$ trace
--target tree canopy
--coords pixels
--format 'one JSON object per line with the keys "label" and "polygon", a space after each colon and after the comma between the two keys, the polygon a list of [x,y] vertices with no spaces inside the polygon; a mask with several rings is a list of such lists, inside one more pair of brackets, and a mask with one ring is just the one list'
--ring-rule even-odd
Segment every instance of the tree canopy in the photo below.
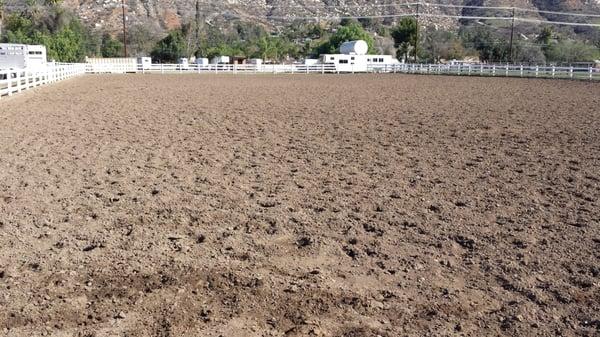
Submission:
{"label": "tree canopy", "polygon": [[185,53],[186,46],[184,36],[180,30],[175,30],[170,32],[166,37],[159,41],[151,53],[153,59],[162,63],[176,63],[181,58],[186,56]]}
{"label": "tree canopy", "polygon": [[31,12],[14,13],[8,16],[5,21],[5,28],[3,32],[2,41],[8,43],[41,44],[46,46],[49,59],[64,62],[79,62],[83,60],[88,52],[88,46],[89,36],[87,31],[74,15],[59,8],[49,8],[40,18],[39,13],[35,14]]}
{"label": "tree canopy", "polygon": [[369,48],[367,53],[372,54],[374,51],[374,40],[370,33],[368,33],[358,22],[351,22],[346,25],[341,27],[324,43],[318,48],[319,54],[330,54],[337,53],[341,44],[344,42],[356,40],[364,40],[367,44]]}

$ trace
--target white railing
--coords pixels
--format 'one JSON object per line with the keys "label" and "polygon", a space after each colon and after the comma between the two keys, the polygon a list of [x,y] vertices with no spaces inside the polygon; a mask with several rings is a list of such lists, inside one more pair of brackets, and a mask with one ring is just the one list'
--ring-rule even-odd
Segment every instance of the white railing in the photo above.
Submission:
{"label": "white railing", "polygon": [[378,73],[380,72],[391,73],[427,74],[469,76],[487,76],[510,77],[547,78],[578,79],[593,80],[600,80],[600,68],[586,67],[572,67],[538,66],[481,64],[454,65],[440,64],[391,64],[387,65],[368,66],[368,72]]}
{"label": "white railing", "polygon": [[[49,63],[45,70],[0,70],[0,97],[7,96],[41,85],[55,82],[86,73],[157,73],[166,74],[189,73],[242,74],[315,74],[338,73],[342,72],[333,64],[316,64],[312,65],[296,64],[266,64],[260,65],[240,64],[215,64],[205,65],[155,64],[143,66],[139,65],[102,63],[86,64]],[[431,64],[382,64],[367,66],[366,73],[399,73],[441,75],[514,77],[600,80],[600,68],[509,65],[479,64],[461,65]]]}
{"label": "white railing", "polygon": [[4,70],[0,70],[0,98],[3,96],[11,96],[15,93],[19,93],[25,90],[42,85],[52,83],[85,73],[85,64],[49,63],[45,69],[35,70],[18,69]]}
{"label": "white railing", "polygon": [[[595,68],[540,66],[508,65],[481,64],[461,65],[430,64],[380,64],[376,65],[369,65],[365,71],[369,73],[398,73],[488,76],[523,77],[556,78],[600,80],[600,69]],[[139,65],[135,66],[130,64],[94,64],[86,64],[86,73],[159,73],[163,74],[190,73],[241,74],[261,73],[270,74],[317,74],[350,72],[351,71],[342,71],[333,64],[316,64],[312,65],[296,64],[265,64],[261,65],[241,64],[217,64],[203,65],[191,64],[187,65],[177,64],[155,64],[143,66]],[[351,72],[365,72],[357,69]]]}
{"label": "white railing", "polygon": [[153,64],[152,66],[144,68],[140,67],[138,71],[144,73],[204,73],[253,74],[259,73],[284,74],[335,73],[336,71],[335,65],[329,64],[308,65],[298,64],[264,64],[260,65],[242,64],[216,64],[200,65],[192,64],[188,65],[168,64]]}
{"label": "white railing", "polygon": [[275,74],[293,74],[336,73],[336,66],[332,64],[318,64],[314,65],[292,64],[264,64],[260,65],[244,64],[213,64],[203,65],[191,64],[187,65],[177,64],[155,64],[143,66],[141,64],[136,67],[128,64],[99,64],[86,64],[86,73],[98,74],[101,73],[159,73],[164,74],[189,73],[244,74],[266,73]]}

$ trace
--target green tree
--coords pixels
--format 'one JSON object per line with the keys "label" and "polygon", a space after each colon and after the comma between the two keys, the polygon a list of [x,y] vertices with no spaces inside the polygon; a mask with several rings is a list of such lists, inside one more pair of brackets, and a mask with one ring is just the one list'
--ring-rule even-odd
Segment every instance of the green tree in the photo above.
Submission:
{"label": "green tree", "polygon": [[415,18],[409,17],[405,17],[399,22],[397,26],[392,29],[391,35],[395,42],[395,46],[401,50],[401,55],[404,59],[408,59],[409,52],[418,50],[414,47],[417,45],[417,22]]}
{"label": "green tree", "polygon": [[509,60],[509,46],[506,38],[500,35],[491,32],[488,27],[479,27],[463,34],[463,41],[478,52],[480,60],[484,62],[505,62]]}
{"label": "green tree", "polygon": [[185,50],[186,46],[186,42],[182,32],[178,30],[170,31],[166,37],[159,41],[151,53],[152,58],[160,62],[167,63],[176,63],[180,58],[184,57]]}
{"label": "green tree", "polygon": [[101,47],[101,53],[102,57],[110,58],[113,57],[121,57],[123,54],[123,44],[119,41],[115,39],[109,34],[104,34],[102,38]]}
{"label": "green tree", "polygon": [[2,31],[4,16],[5,0],[0,0],[0,40],[2,37]]}
{"label": "green tree", "polygon": [[573,40],[561,40],[552,44],[548,50],[547,59],[550,61],[566,63],[579,62],[589,62],[594,61],[597,56],[598,58],[598,49],[595,47],[579,41]]}
{"label": "green tree", "polygon": [[159,39],[153,31],[146,25],[142,24],[132,25],[129,30],[127,36],[128,47],[128,51],[131,55],[142,56],[148,56],[151,52]]}
{"label": "green tree", "polygon": [[320,54],[329,54],[336,53],[339,49],[340,45],[344,42],[356,40],[364,40],[367,44],[369,48],[368,51],[370,54],[374,52],[374,39],[368,32],[364,30],[360,24],[356,23],[352,23],[348,25],[340,27],[330,38],[329,40],[324,43],[317,49]]}
{"label": "green tree", "polygon": [[63,62],[79,62],[83,60],[88,51],[89,33],[75,16],[61,8],[52,8],[44,13],[37,13],[24,11],[20,13],[14,13],[7,18],[5,34],[2,40],[11,43],[36,44],[42,44],[46,46],[47,50],[48,58]]}
{"label": "green tree", "polygon": [[68,26],[64,27],[57,32],[51,35],[44,35],[38,40],[47,47],[47,51],[49,59],[54,59],[61,62],[79,62],[83,61],[86,55],[86,37],[83,32],[83,28],[78,21],[73,21]]}

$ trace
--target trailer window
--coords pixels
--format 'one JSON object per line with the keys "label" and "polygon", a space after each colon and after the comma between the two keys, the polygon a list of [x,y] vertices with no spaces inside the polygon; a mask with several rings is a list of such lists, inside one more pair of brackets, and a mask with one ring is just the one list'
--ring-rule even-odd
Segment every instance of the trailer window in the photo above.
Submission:
{"label": "trailer window", "polygon": [[383,63],[384,61],[384,59],[383,58],[379,58],[379,62]]}
{"label": "trailer window", "polygon": [[344,60],[340,59],[339,62],[341,64],[348,64],[348,60]]}

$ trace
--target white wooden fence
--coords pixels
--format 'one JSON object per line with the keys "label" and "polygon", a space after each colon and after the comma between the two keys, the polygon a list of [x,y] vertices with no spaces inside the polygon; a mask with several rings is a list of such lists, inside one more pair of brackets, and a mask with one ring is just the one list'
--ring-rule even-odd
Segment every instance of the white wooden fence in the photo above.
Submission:
{"label": "white wooden fence", "polygon": [[398,73],[421,74],[453,75],[462,76],[483,76],[545,78],[580,79],[581,80],[600,80],[600,68],[541,66],[507,65],[482,64],[460,65],[431,64],[395,64],[391,65],[368,66],[368,72],[377,73]]}
{"label": "white wooden fence", "polygon": [[[295,64],[233,65],[229,64],[207,65],[152,64],[148,66],[125,64],[81,64],[49,63],[46,70],[40,71],[14,70],[0,70],[0,97],[7,96],[41,85],[51,83],[82,74],[119,73],[200,74],[293,74],[322,74],[341,73],[334,64],[317,64],[313,65]],[[600,68],[595,68],[539,66],[473,64],[469,65],[421,64],[383,64],[381,65],[372,65],[367,68],[367,73],[398,73],[440,75],[510,77],[549,78],[600,80]]]}
{"label": "white wooden fence", "polygon": [[[595,68],[540,66],[508,65],[480,64],[464,65],[429,64],[380,64],[368,66],[366,72],[371,73],[396,73],[454,75],[465,76],[489,76],[522,77],[554,78],[575,79],[600,80],[600,68]],[[335,64],[317,64],[313,65],[293,64],[271,64],[257,65],[243,64],[239,65],[225,64],[198,65],[194,64],[185,65],[175,64],[154,64],[145,67],[128,65],[110,64],[86,64],[86,73],[159,73],[163,74],[186,73],[244,74],[262,73],[267,74],[313,74],[340,73]]]}
{"label": "white wooden fence", "polygon": [[52,83],[76,76],[81,75],[85,73],[85,64],[49,63],[45,70],[0,70],[0,98],[3,96],[11,96],[15,93],[19,93],[25,90],[42,85]]}
{"label": "white wooden fence", "polygon": [[159,73],[164,74],[187,73],[199,73],[252,74],[262,73],[271,74],[278,74],[287,73],[291,74],[328,73],[336,73],[337,71],[334,64],[321,64],[315,65],[293,64],[264,64],[260,65],[242,64],[213,64],[203,65],[191,64],[187,65],[175,64],[153,64],[145,67],[140,64],[136,67],[128,64],[99,64],[86,64],[86,73]]}

